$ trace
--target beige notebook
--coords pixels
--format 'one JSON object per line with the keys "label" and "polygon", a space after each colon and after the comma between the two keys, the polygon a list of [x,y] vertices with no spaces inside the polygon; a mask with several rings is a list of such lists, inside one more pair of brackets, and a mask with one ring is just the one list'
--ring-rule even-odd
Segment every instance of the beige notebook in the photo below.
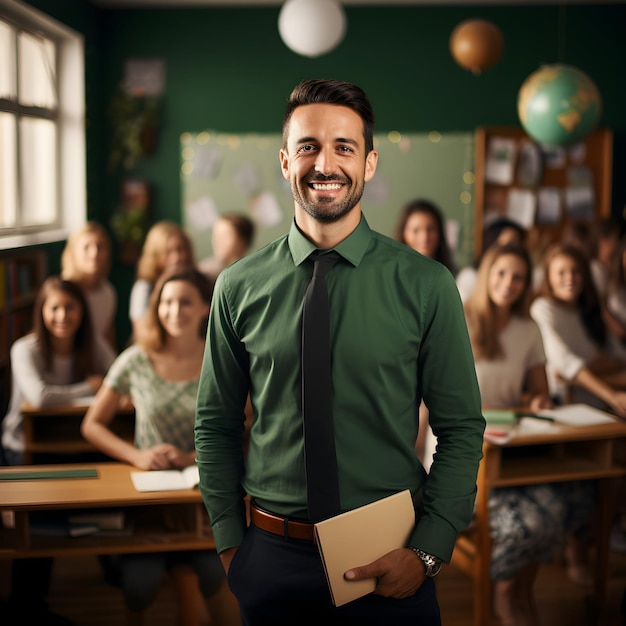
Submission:
{"label": "beige notebook", "polygon": [[405,547],[415,524],[415,514],[410,491],[406,490],[315,524],[315,534],[318,547],[325,569],[333,604],[339,606],[371,592],[375,589],[376,583],[374,578],[355,581],[349,581],[344,578],[344,573],[353,567],[366,565],[397,548]]}

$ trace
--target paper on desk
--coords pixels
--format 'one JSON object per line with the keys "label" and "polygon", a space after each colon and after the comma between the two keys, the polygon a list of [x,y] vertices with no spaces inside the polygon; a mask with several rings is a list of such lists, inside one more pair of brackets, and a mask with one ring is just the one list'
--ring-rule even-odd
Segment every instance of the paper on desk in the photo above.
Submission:
{"label": "paper on desk", "polygon": [[616,418],[609,413],[595,408],[586,404],[580,403],[566,405],[550,410],[545,410],[538,413],[539,416],[553,419],[556,423],[572,426],[589,426],[615,422]]}
{"label": "paper on desk", "polygon": [[199,474],[197,465],[194,464],[181,470],[134,471],[130,473],[133,484],[136,490],[140,492],[180,490],[192,489],[198,486],[199,482]]}

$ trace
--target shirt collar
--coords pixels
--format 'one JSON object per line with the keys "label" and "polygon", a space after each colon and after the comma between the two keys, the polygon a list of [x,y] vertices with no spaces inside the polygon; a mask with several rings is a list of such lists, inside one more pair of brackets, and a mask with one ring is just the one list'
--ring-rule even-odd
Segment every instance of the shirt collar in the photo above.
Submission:
{"label": "shirt collar", "polygon": [[[337,251],[341,256],[355,266],[359,265],[369,245],[372,236],[372,232],[363,214],[361,214],[360,222],[351,234],[333,249]],[[294,263],[297,266],[304,262],[317,248],[300,230],[293,219],[288,238],[288,242]]]}

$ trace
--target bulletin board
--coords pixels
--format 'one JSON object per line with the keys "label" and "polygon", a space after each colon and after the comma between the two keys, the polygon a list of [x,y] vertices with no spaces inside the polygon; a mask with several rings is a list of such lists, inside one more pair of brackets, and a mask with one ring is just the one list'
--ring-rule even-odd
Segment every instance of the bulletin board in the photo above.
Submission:
{"label": "bulletin board", "polygon": [[[252,249],[257,249],[288,232],[293,218],[294,206],[289,183],[283,177],[279,166],[280,134],[228,134],[206,131],[181,134],[181,177],[183,224],[192,239],[197,258],[202,259],[211,255],[211,229],[219,215],[228,212],[240,212],[249,215],[257,226]],[[372,228],[391,237],[399,214],[405,203],[418,198],[428,199],[438,205],[445,215],[447,235],[458,268],[472,262],[473,254],[474,220],[473,196],[474,170],[474,133],[441,133],[405,134],[394,132],[375,135],[375,148],[379,154],[377,171],[373,179],[365,185],[362,210]]]}

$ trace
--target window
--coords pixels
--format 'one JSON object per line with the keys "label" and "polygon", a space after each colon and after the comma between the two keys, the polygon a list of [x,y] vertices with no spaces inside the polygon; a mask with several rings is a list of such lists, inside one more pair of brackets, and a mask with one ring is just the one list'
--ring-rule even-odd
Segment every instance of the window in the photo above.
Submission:
{"label": "window", "polygon": [[84,120],[84,69],[82,36],[40,12],[15,0],[0,0],[0,249],[64,239],[86,219],[86,188]]}

